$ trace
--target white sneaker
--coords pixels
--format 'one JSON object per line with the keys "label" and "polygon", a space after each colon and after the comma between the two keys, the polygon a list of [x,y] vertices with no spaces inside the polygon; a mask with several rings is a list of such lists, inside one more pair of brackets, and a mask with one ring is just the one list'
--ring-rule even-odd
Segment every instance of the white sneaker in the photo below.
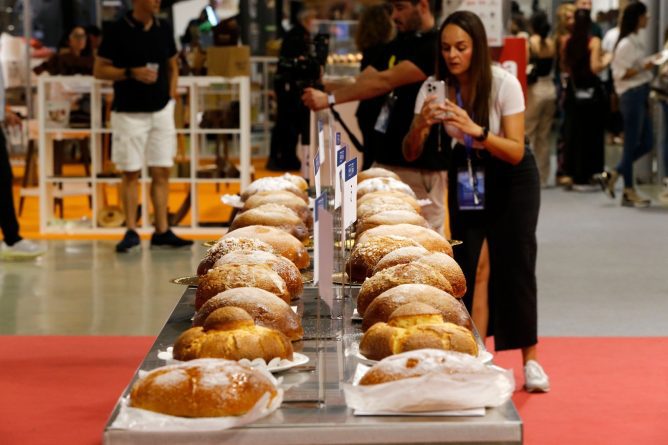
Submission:
{"label": "white sneaker", "polygon": [[9,246],[3,241],[0,247],[0,259],[7,260],[27,260],[36,258],[44,254],[45,250],[40,245],[25,239],[23,239],[11,246]]}
{"label": "white sneaker", "polygon": [[524,367],[525,383],[524,387],[527,392],[549,392],[550,386],[549,378],[539,363],[534,360],[528,360]]}
{"label": "white sneaker", "polygon": [[663,204],[668,205],[668,178],[664,178],[663,183],[663,190],[659,193],[658,200]]}

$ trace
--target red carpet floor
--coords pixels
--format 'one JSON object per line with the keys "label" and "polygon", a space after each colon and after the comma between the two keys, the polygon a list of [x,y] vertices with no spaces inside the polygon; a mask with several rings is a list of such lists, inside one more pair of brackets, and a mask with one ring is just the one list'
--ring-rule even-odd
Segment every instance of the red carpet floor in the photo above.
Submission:
{"label": "red carpet floor", "polygon": [[[573,444],[600,445],[640,444],[655,445],[668,445],[668,338],[544,338],[540,344],[540,358],[552,380],[552,390],[549,394],[530,395],[522,391],[515,392],[514,401],[525,424],[525,445]],[[154,340],[148,337],[16,337],[0,336],[0,444],[100,444],[103,428],[117,399]],[[499,353],[495,361],[502,366],[514,368],[518,385],[522,383],[519,351]]]}

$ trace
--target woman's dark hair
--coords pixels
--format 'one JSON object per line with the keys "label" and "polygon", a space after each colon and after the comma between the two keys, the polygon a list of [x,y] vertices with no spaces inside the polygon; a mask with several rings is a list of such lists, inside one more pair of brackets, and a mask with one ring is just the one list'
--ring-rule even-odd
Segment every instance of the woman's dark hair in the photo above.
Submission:
{"label": "woman's dark hair", "polygon": [[479,125],[488,126],[489,122],[490,99],[492,92],[492,76],[491,59],[488,46],[486,33],[483,23],[477,15],[468,11],[457,11],[448,16],[439,29],[437,62],[436,67],[436,79],[446,80],[451,84],[457,84],[457,78],[449,72],[442,53],[442,37],[444,29],[449,25],[453,25],[459,27],[471,37],[473,47],[469,69],[470,93],[469,103],[464,106],[472,117]]}
{"label": "woman's dark hair", "polygon": [[587,77],[591,73],[589,47],[589,41],[591,26],[590,10],[580,9],[575,11],[573,29],[571,35],[566,44],[565,53],[565,62],[569,69],[571,74],[576,80]]}
{"label": "woman's dark hair", "polygon": [[619,37],[615,45],[615,49],[622,39],[637,31],[639,24],[640,18],[647,13],[647,7],[642,2],[636,2],[628,5],[623,11],[620,26],[620,32]]}
{"label": "woman's dark hair", "polygon": [[543,11],[537,11],[531,16],[530,21],[532,32],[540,36],[541,40],[541,45],[543,45],[551,30],[551,26],[548,20],[547,14]]}
{"label": "woman's dark hair", "polygon": [[392,38],[394,33],[394,27],[391,19],[392,9],[392,5],[388,3],[383,3],[370,6],[364,10],[360,18],[355,38],[355,43],[359,51],[364,51],[375,46],[389,42]]}

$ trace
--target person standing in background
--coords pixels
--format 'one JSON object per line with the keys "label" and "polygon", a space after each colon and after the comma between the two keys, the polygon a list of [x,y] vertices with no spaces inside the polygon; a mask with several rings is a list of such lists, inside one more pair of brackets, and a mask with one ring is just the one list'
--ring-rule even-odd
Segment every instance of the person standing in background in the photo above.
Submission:
{"label": "person standing in background", "polygon": [[309,130],[310,119],[308,110],[301,101],[300,96],[301,92],[292,77],[293,73],[280,62],[283,61],[288,62],[293,66],[295,60],[304,58],[308,56],[313,43],[311,33],[316,15],[315,9],[305,8],[298,12],[297,21],[285,35],[281,44],[279,64],[274,81],[274,88],[277,104],[276,121],[271,134],[270,153],[266,166],[267,170],[276,171],[297,170],[301,169],[301,162],[296,153],[297,145],[301,135],[302,139]]}
{"label": "person standing in background", "polygon": [[576,9],[581,10],[587,10],[590,20],[589,32],[589,36],[596,37],[599,39],[603,39],[603,33],[601,28],[591,17],[591,11],[593,7],[593,0],[575,0],[574,5]]}
{"label": "person standing in background", "polygon": [[[662,91],[656,91],[656,95],[661,105],[662,110],[664,134],[661,146],[662,148],[663,172],[663,188],[659,195],[659,201],[664,204],[668,204],[668,62],[665,62],[660,68],[658,74],[660,81],[660,85],[666,89],[662,88]],[[668,50],[668,27],[664,33],[664,50]]]}
{"label": "person standing in background", "polygon": [[[386,49],[386,45],[395,37],[396,31],[391,18],[392,6],[387,3],[375,4],[365,9],[359,21],[355,41],[358,50],[362,52],[363,57],[361,63],[360,70],[364,71],[368,65],[377,70],[382,70],[382,51]],[[359,127],[363,137],[363,170],[370,168],[374,161],[373,148],[375,133],[374,128],[376,120],[384,102],[383,97],[376,97],[360,101],[356,113]]]}
{"label": "person standing in background", "polygon": [[650,83],[653,77],[651,70],[654,64],[646,59],[648,55],[641,38],[638,34],[640,30],[646,27],[648,22],[647,8],[643,3],[638,2],[629,5],[624,9],[620,26],[620,36],[615,48],[612,63],[613,78],[616,91],[620,98],[620,109],[623,115],[624,139],[622,159],[613,171],[604,177],[604,190],[611,198],[615,198],[615,187],[618,177],[622,174],[624,181],[624,188],[621,205],[631,207],[648,207],[652,201],[639,195],[634,187],[633,168],[634,162],[651,151],[653,143],[653,131],[649,105]]}
{"label": "person standing in background", "polygon": [[415,160],[408,162],[403,155],[403,142],[413,120],[415,101],[422,82],[434,73],[434,54],[436,50],[438,35],[435,29],[434,0],[389,0],[393,7],[392,19],[397,29],[397,37],[389,43],[380,63],[382,70],[370,65],[358,76],[353,84],[337,88],[329,94],[313,89],[306,89],[302,99],[311,110],[319,110],[341,103],[378,97],[383,97],[383,105],[374,125],[375,134],[373,147],[374,165],[394,171],[401,180],[410,186],[419,199],[428,199],[433,203],[422,208],[423,214],[434,230],[443,235],[445,216],[445,189],[447,185],[447,173],[448,159],[445,148],[449,142],[447,135],[440,138],[438,128],[428,134],[435,142],[426,144],[424,152]]}
{"label": "person standing in background", "polygon": [[564,108],[567,85],[567,74],[564,59],[564,49],[573,27],[574,22],[575,6],[570,3],[562,3],[557,10],[557,23],[555,31],[556,58],[555,65],[555,82],[557,89],[557,99],[558,114],[560,122],[558,126],[559,130],[556,142],[557,166],[556,173],[556,184],[559,186],[572,187],[573,182],[572,177],[568,176],[565,170],[564,161],[564,151],[565,113]]}
{"label": "person standing in background", "polygon": [[526,132],[527,136],[536,156],[536,160],[540,174],[541,186],[547,186],[550,172],[550,152],[549,137],[552,127],[556,106],[556,89],[553,81],[552,74],[555,59],[556,49],[554,40],[549,36],[550,28],[546,13],[541,10],[532,15],[530,22],[532,33],[528,41],[530,58],[529,59],[535,70],[535,82],[528,87],[526,118]]}
{"label": "person standing in background", "polygon": [[564,58],[568,81],[564,106],[565,113],[564,134],[564,167],[567,174],[573,178],[573,189],[580,191],[588,191],[591,187],[595,187],[594,182],[604,170],[605,134],[605,126],[608,101],[597,74],[608,66],[611,57],[602,55],[599,37],[590,35],[591,21],[589,10],[580,9],[575,12],[575,21],[572,33],[566,43],[564,50]]}
{"label": "person standing in background", "polygon": [[0,260],[15,260],[36,258],[46,252],[38,245],[21,237],[19,232],[20,228],[14,205],[13,188],[13,176],[4,128],[17,126],[21,126],[21,120],[19,116],[6,108],[4,80],[0,66],[0,122],[2,126],[0,130],[0,228],[4,237],[0,245]]}
{"label": "person standing in background", "polygon": [[111,26],[104,37],[95,61],[94,74],[96,78],[115,82],[111,121],[113,143],[112,160],[122,172],[121,197],[125,213],[127,230],[123,238],[116,246],[116,252],[123,253],[140,244],[140,238],[136,231],[139,181],[142,166],[147,163],[152,181],[150,191],[155,220],[155,231],[151,238],[151,247],[180,247],[192,245],[192,241],[180,238],[170,230],[168,220],[169,175],[176,149],[176,135],[174,119],[174,108],[178,75],[177,54],[171,26],[156,17],[160,7],[160,0],[133,0],[133,9]]}

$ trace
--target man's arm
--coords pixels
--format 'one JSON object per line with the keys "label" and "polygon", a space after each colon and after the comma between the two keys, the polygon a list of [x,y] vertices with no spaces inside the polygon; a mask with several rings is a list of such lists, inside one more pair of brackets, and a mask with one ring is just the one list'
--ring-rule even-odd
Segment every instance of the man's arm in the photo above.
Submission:
{"label": "man's arm", "polygon": [[114,66],[111,60],[103,58],[98,56],[95,60],[93,72],[95,78],[103,80],[118,81],[127,79],[124,68],[118,68]]}
{"label": "man's arm", "polygon": [[178,73],[179,73],[177,56],[173,56],[168,62],[167,69],[168,67],[168,76],[170,88],[170,96],[176,100],[177,95]]}
{"label": "man's arm", "polygon": [[[333,93],[336,103],[344,103],[358,100],[362,100],[380,96],[388,93],[396,88],[418,82],[422,82],[428,77],[416,65],[409,61],[403,61],[392,68],[380,72],[373,69],[367,69],[359,76],[354,84],[335,90]],[[327,93],[309,88],[305,90],[304,94],[302,98],[306,106],[315,111],[328,108]]]}
{"label": "man's arm", "polygon": [[111,61],[107,59],[98,56],[96,57],[93,71],[94,77],[102,80],[119,81],[126,80],[130,78],[146,84],[154,84],[157,80],[157,72],[147,67],[135,67],[130,69],[130,77],[126,77],[126,69],[115,67]]}

